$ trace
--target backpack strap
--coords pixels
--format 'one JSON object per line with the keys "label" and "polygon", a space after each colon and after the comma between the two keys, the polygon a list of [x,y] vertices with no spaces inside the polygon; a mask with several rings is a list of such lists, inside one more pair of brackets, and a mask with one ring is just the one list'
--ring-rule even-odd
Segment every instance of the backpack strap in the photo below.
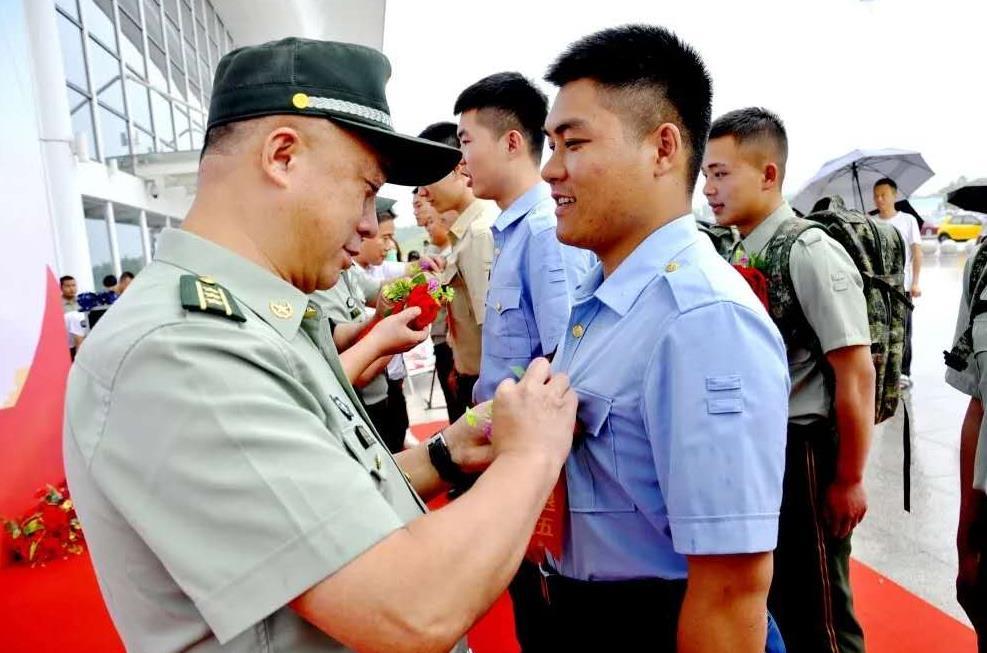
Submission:
{"label": "backpack strap", "polygon": [[761,257],[767,269],[763,270],[769,281],[769,293],[770,315],[784,338],[787,348],[801,347],[815,351],[820,348],[818,339],[808,322],[795,291],[791,275],[790,262],[791,250],[797,240],[807,231],[814,228],[825,231],[824,227],[816,222],[802,218],[790,218],[782,223],[763,250]]}
{"label": "backpack strap", "polygon": [[943,352],[946,365],[957,371],[964,371],[968,365],[968,360],[973,351],[973,342],[972,335],[973,325],[976,318],[987,311],[987,300],[981,299],[981,295],[987,290],[987,240],[978,247],[973,257],[967,288],[970,301],[969,320],[966,328],[954,343],[951,350]]}

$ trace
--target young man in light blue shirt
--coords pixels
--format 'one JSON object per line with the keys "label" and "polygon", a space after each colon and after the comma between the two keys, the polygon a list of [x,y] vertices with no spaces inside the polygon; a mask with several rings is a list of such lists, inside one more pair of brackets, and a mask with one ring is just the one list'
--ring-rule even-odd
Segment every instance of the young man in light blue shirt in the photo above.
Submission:
{"label": "young man in light blue shirt", "polygon": [[[574,289],[590,268],[592,256],[589,251],[561,245],[556,235],[555,205],[539,173],[544,141],[543,125],[547,112],[547,97],[530,81],[515,71],[486,76],[463,91],[455,102],[454,113],[459,115],[458,135],[474,196],[495,201],[502,212],[491,227],[495,246],[483,322],[480,374],[472,395],[476,404],[492,398],[499,383],[515,376],[514,370],[526,368],[533,359],[554,353],[567,324]],[[517,637],[524,653],[555,650],[541,597],[541,575],[535,564],[525,561],[510,587],[514,608]]]}
{"label": "young man in light blue shirt", "polygon": [[695,223],[690,208],[711,117],[711,80],[698,54],[665,28],[639,25],[604,30],[572,44],[550,68],[547,79],[561,88],[545,123],[553,153],[542,172],[557,203],[558,235],[563,242],[592,250],[600,261],[580,287],[553,368],[568,373],[579,398],[579,434],[566,464],[569,522],[561,555],[546,578],[548,599],[558,636],[558,650],[636,650],[646,641],[650,650],[764,652],[769,632],[766,607],[782,495],[789,382],[784,343],[762,305],[740,275],[721,259]]}
{"label": "young man in light blue shirt", "polygon": [[482,332],[482,354],[480,376],[473,393],[477,404],[492,398],[499,382],[514,377],[513,369],[526,367],[532,359],[554,353],[567,322],[573,290],[588,270],[593,256],[589,252],[560,244],[555,233],[556,219],[548,186],[539,177],[544,139],[542,128],[547,111],[547,97],[520,73],[504,72],[483,78],[460,93],[453,110],[459,117],[458,134],[474,196],[494,201],[502,211],[492,226],[495,247]]}

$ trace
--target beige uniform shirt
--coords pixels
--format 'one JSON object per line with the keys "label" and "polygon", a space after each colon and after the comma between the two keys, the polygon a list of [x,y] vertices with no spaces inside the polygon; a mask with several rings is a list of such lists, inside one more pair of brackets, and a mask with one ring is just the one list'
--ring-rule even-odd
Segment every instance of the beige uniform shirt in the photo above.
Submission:
{"label": "beige uniform shirt", "polygon": [[[823,353],[850,346],[872,344],[862,279],[855,265],[843,247],[820,229],[810,229],[801,235],[792,248],[790,259],[790,272],[796,296],[809,324],[818,337]],[[824,369],[828,363],[803,347],[788,351],[789,369],[792,381],[789,408],[789,422],[806,424],[831,416],[833,396],[824,378]],[[783,221],[796,217],[789,205],[784,203],[741,242],[747,254],[761,254]]]}
{"label": "beige uniform shirt", "polygon": [[[987,314],[982,314],[975,317],[972,333],[973,350],[967,361],[967,368],[961,372],[947,367],[945,378],[947,383],[964,394],[981,401],[987,390]],[[973,487],[987,492],[987,420],[983,420],[981,424],[976,452],[973,482]],[[967,261],[963,276],[963,290],[957,317],[955,335],[950,347],[969,325],[970,308],[973,302],[969,291],[971,270],[973,259],[973,254]],[[987,299],[987,290],[981,295],[980,300]]]}
{"label": "beige uniform shirt", "polygon": [[457,219],[450,230],[452,249],[443,272],[442,283],[451,285],[456,293],[449,306],[450,326],[447,339],[453,351],[455,369],[461,374],[477,376],[480,369],[482,336],[481,332],[490,273],[494,254],[494,245],[491,227],[500,212],[496,204],[485,200],[475,200]]}
{"label": "beige uniform shirt", "polygon": [[[165,230],[156,257],[103,319],[79,354],[69,376],[64,427],[65,468],[107,607],[127,648],[140,653],[223,651],[249,653],[339,651],[348,650],[298,616],[287,604],[400,527],[425,513],[423,504],[376,435],[343,372],[324,313],[306,295],[264,269],[215,244],[184,231]],[[184,309],[179,288],[182,275],[207,275],[223,286],[246,320]]]}

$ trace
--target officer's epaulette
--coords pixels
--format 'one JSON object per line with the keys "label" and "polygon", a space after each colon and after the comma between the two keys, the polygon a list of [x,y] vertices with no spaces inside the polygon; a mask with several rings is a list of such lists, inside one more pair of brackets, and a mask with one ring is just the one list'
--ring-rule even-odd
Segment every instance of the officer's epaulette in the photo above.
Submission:
{"label": "officer's epaulette", "polygon": [[245,322],[246,319],[240,310],[235,300],[226,289],[219,285],[211,277],[190,275],[183,275],[180,279],[180,297],[182,305],[186,310],[214,314],[236,322]]}

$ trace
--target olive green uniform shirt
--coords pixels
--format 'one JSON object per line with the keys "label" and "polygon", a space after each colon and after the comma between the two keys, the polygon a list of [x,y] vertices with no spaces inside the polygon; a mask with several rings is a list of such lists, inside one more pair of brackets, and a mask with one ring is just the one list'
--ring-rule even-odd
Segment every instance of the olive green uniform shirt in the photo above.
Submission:
{"label": "olive green uniform shirt", "polygon": [[[341,271],[339,281],[331,289],[313,292],[310,299],[319,306],[330,320],[337,324],[360,322],[365,319],[366,298],[364,276],[356,272],[359,266],[355,264],[348,269]],[[372,406],[386,400],[388,393],[388,387],[385,375],[383,371],[357,391],[367,406]]]}
{"label": "olive green uniform shirt", "polygon": [[[854,263],[843,247],[820,229],[810,229],[802,234],[793,245],[789,260],[791,278],[796,296],[808,322],[818,338],[823,353],[850,346],[871,344],[870,330],[862,279]],[[833,397],[824,375],[826,361],[806,348],[788,348],[788,361],[792,384],[789,405],[789,422],[805,424],[831,417]],[[760,255],[783,222],[796,216],[786,201],[742,241],[743,250],[751,255]]]}
{"label": "olive green uniform shirt", "polygon": [[[972,334],[972,351],[967,361],[967,368],[961,372],[947,367],[945,378],[947,383],[964,394],[981,401],[984,394],[987,390],[987,313],[982,313],[974,319]],[[987,420],[982,420],[980,428],[976,451],[973,481],[973,487],[982,491],[987,491],[987,438]],[[971,255],[966,264],[963,276],[963,290],[957,316],[955,336],[953,342],[969,327],[970,311],[973,300],[970,294],[970,276],[974,256]],[[987,299],[987,290],[980,296],[981,301]]]}
{"label": "olive green uniform shirt", "polygon": [[[165,230],[155,262],[146,267],[88,339],[69,375],[64,426],[64,455],[67,475],[108,609],[128,650],[143,653],[183,651],[244,653],[338,651],[348,650],[295,614],[288,603],[424,512],[423,504],[376,435],[343,373],[324,312],[300,291],[264,269],[215,244],[184,231]],[[179,288],[182,275],[207,275],[224,288],[246,321],[183,308]]]}

